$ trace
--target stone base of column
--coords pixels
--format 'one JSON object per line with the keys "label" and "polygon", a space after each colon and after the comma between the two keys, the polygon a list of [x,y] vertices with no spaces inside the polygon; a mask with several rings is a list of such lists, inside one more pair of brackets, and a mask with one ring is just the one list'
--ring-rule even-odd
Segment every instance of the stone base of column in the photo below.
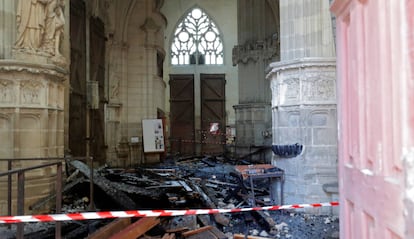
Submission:
{"label": "stone base of column", "polygon": [[[304,146],[302,154],[292,157],[273,155],[272,163],[285,170],[286,178],[284,200],[286,204],[303,203],[317,203],[337,200],[337,193],[324,190],[325,186],[337,183],[337,146],[336,93],[336,74],[335,59],[325,58],[307,58],[286,62],[271,63],[272,69],[267,78],[271,81],[272,94],[273,144],[278,145],[300,144]],[[309,209],[314,213],[332,213],[331,208],[321,208],[319,209]]]}
{"label": "stone base of column", "polygon": [[[12,60],[0,60],[0,138],[4,139],[0,145],[0,158],[41,158],[64,157],[64,131],[65,121],[64,112],[65,82],[68,73],[62,68],[50,64],[28,63]],[[56,172],[55,168],[44,168],[27,173],[25,183],[26,188],[25,197],[25,208],[35,201],[50,194],[54,189]],[[20,161],[16,160],[13,164],[13,169],[29,167],[45,163],[39,160],[29,161]],[[0,213],[5,215],[4,206],[8,204],[0,198]],[[6,163],[2,163],[3,169],[7,169]],[[2,184],[8,177],[0,179]]]}
{"label": "stone base of column", "polygon": [[[263,103],[252,103],[250,104],[242,104],[234,106],[236,116],[236,120],[235,124],[236,128],[235,152],[237,156],[241,156],[246,155],[258,150],[262,147],[269,147],[268,153],[270,153],[271,139],[271,105]],[[252,157],[261,160],[257,157],[264,157],[260,154],[252,155]]]}

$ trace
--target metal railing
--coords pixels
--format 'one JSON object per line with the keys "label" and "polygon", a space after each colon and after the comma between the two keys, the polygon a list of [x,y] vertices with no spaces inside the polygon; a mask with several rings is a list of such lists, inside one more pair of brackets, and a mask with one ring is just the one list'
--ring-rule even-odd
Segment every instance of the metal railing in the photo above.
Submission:
{"label": "metal railing", "polygon": [[[1,172],[0,177],[7,176],[7,205],[8,215],[11,216],[12,214],[12,175],[17,174],[17,215],[24,215],[24,208],[25,186],[25,172],[50,167],[56,166],[56,183],[55,187],[56,199],[56,205],[55,207],[56,213],[61,213],[62,201],[62,172],[63,162],[66,158],[12,158],[8,159],[0,159],[0,161],[7,161],[7,172]],[[12,163],[18,161],[55,161],[53,162],[47,163],[24,168],[12,169]],[[17,225],[16,238],[20,239],[24,237],[24,223],[18,223]],[[55,222],[55,238],[61,238],[61,222]]]}

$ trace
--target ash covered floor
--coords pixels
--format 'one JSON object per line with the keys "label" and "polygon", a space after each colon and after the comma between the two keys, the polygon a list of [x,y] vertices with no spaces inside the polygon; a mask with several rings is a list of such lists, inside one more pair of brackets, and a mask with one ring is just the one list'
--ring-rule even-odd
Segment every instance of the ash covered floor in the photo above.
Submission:
{"label": "ash covered floor", "polygon": [[[242,162],[220,157],[203,156],[197,157],[169,159],[158,165],[150,165],[127,169],[103,167],[94,170],[94,198],[93,205],[98,211],[117,210],[158,209],[231,208],[241,208],[252,207],[251,185],[238,174],[234,167],[243,164],[250,164],[250,162]],[[145,228],[144,233],[135,238],[186,238],[190,239],[201,238],[244,238],[319,239],[323,238],[330,239],[339,238],[339,220],[337,216],[329,215],[314,215],[290,208],[289,210],[243,212],[207,215],[199,215],[172,217],[163,217],[151,227]],[[79,161],[73,161],[68,164],[70,173],[64,189],[62,213],[67,213],[88,211],[90,204],[89,197],[90,171],[87,165]],[[97,233],[102,228],[113,223],[114,219],[95,220],[62,222],[62,238],[86,238]],[[54,223],[25,223],[25,238],[54,238]],[[262,206],[269,201],[270,194],[268,180],[255,180],[253,188],[256,195],[255,206]],[[15,238],[16,226],[8,227],[3,224],[0,228],[0,238]],[[130,223],[141,220],[135,217]],[[208,228],[210,233],[201,229]]]}

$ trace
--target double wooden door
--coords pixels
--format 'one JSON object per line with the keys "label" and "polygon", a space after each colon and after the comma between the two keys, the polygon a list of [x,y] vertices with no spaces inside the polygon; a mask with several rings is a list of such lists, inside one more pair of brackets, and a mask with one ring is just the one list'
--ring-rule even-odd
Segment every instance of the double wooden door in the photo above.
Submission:
{"label": "double wooden door", "polygon": [[[195,96],[195,77],[191,74],[186,75],[170,75],[170,117],[171,128],[170,137],[171,153],[184,155],[203,154],[211,154],[215,155],[224,153],[225,133],[225,78],[223,74],[201,74],[199,78],[200,80],[200,94]],[[201,97],[199,101],[195,101],[195,97]],[[196,106],[196,102],[200,102],[200,107]],[[201,122],[196,122],[197,118]],[[199,128],[195,127],[199,124]]]}
{"label": "double wooden door", "polygon": [[[102,163],[105,162],[104,121],[104,98],[105,80],[104,76],[105,68],[105,47],[104,24],[99,18],[92,18],[89,20],[90,40],[94,44],[90,44],[90,56],[89,60],[90,69],[87,73],[86,64],[87,60],[86,53],[86,44],[87,40],[85,23],[86,19],[85,3],[81,0],[71,0],[70,5],[71,11],[70,22],[71,50],[70,81],[69,110],[69,148],[73,156],[86,156],[87,152],[87,145],[90,144],[90,155]],[[93,109],[88,112],[87,99],[87,74],[89,74],[89,80],[98,82],[99,92],[99,105],[98,109]],[[89,130],[88,127],[88,119],[89,121]]]}

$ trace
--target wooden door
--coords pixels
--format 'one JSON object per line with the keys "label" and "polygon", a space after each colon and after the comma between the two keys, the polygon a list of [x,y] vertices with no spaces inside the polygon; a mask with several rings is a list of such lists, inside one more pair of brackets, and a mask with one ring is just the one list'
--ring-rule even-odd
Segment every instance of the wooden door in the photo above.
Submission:
{"label": "wooden door", "polygon": [[[403,56],[408,51],[403,38],[404,34],[403,6],[404,1],[378,1],[336,0],[331,8],[337,14],[338,84],[339,89],[338,106],[339,134],[339,170],[341,239],[365,239],[384,238],[389,239],[412,238],[413,233],[409,236],[403,236],[406,231],[414,226],[404,223],[404,175],[406,168],[403,164],[404,155],[412,137],[408,132],[412,132],[413,123],[407,124],[410,118],[405,118],[412,110],[408,96],[413,91],[407,90],[408,75],[406,61]],[[379,19],[373,22],[369,19]]]}
{"label": "wooden door", "polygon": [[70,35],[71,53],[70,76],[69,110],[69,148],[73,156],[85,156],[87,143],[86,140],[86,120],[87,115],[86,96],[86,50],[85,5],[82,0],[70,0]]}
{"label": "wooden door", "polygon": [[224,152],[225,136],[226,129],[225,120],[225,76],[222,74],[200,74],[201,100],[201,128],[202,136],[201,141],[201,146],[202,153],[214,155],[222,154]]}
{"label": "wooden door", "polygon": [[184,155],[190,155],[195,153],[195,146],[194,142],[195,138],[194,129],[194,75],[170,75],[170,82],[169,80],[170,88],[170,121],[171,126],[170,139],[171,153],[178,153]]}
{"label": "wooden door", "polygon": [[105,76],[104,78],[105,70],[105,45],[104,24],[100,19],[96,18],[90,18],[90,43],[90,81],[98,81],[99,93],[99,108],[95,110],[91,110],[90,120],[91,133],[90,137],[92,141],[91,142],[91,154],[95,159],[101,163],[104,163],[106,158],[105,142],[104,138],[105,126],[104,107],[105,101]]}

